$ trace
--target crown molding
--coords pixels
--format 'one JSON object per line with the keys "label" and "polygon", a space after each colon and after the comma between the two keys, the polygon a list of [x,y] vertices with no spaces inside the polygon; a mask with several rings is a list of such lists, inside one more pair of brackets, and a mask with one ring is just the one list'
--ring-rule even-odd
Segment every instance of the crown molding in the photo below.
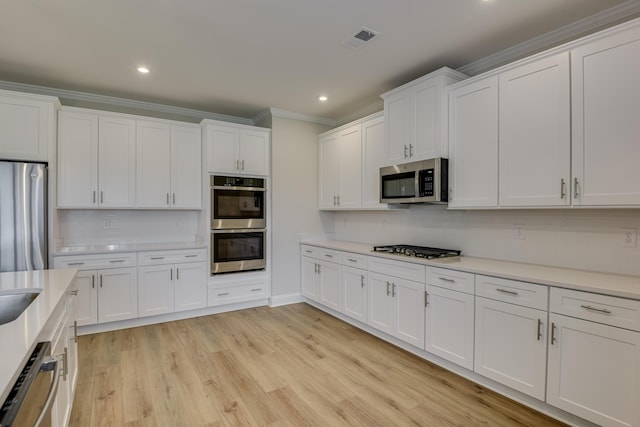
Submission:
{"label": "crown molding", "polygon": [[161,104],[116,97],[88,93],[26,84],[3,81],[0,81],[0,89],[10,90],[35,94],[46,95],[76,101],[101,104],[123,108],[129,108],[185,117],[197,119],[198,122],[204,119],[209,119],[248,125],[253,125],[253,120],[241,117],[220,114],[199,110],[172,106]]}
{"label": "crown molding", "polygon": [[640,2],[636,0],[629,1],[550,32],[498,52],[458,68],[457,71],[472,76],[477,75],[513,61],[557,45],[565,43],[582,36],[640,15]]}
{"label": "crown molding", "polygon": [[324,125],[335,127],[337,123],[336,119],[331,119],[323,117],[310,115],[302,113],[293,112],[285,110],[275,108],[271,108],[265,111],[264,111],[254,118],[254,122],[259,121],[256,119],[263,120],[267,117],[266,114],[269,114],[273,117],[277,117],[286,118],[303,121]]}
{"label": "crown molding", "polygon": [[361,108],[356,111],[344,116],[340,117],[337,121],[337,125],[340,126],[379,112],[383,110],[384,106],[383,100],[381,98],[380,100],[370,104]]}

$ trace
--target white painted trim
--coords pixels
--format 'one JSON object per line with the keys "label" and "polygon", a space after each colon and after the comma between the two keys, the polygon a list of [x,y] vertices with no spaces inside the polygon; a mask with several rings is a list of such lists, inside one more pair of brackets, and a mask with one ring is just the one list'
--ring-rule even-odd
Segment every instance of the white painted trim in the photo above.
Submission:
{"label": "white painted trim", "polygon": [[304,299],[300,293],[292,293],[290,294],[272,296],[270,300],[270,307],[277,307],[287,305],[304,302]]}
{"label": "white painted trim", "polygon": [[[337,122],[335,119],[331,119],[327,118],[289,111],[275,108],[268,109],[272,117],[279,117],[286,118],[303,121],[325,125],[330,126],[336,126]],[[263,119],[265,117],[260,117],[264,114],[264,112],[257,116]]]}
{"label": "white painted trim", "polygon": [[269,305],[267,299],[261,299],[252,301],[208,307],[200,309],[172,313],[154,316],[142,317],[114,322],[82,326],[78,327],[78,335],[84,335],[112,331],[173,321],[234,311]]}
{"label": "white painted trim", "polygon": [[379,100],[345,116],[341,117],[337,122],[337,126],[341,126],[377,113],[383,111],[384,104],[382,99]]}
{"label": "white painted trim", "polygon": [[120,107],[144,110],[148,111],[194,118],[200,120],[205,119],[209,119],[241,124],[253,125],[253,120],[241,117],[219,114],[198,110],[129,99],[69,90],[59,89],[19,83],[0,81],[0,89],[11,90],[21,92],[51,96],[78,101],[88,102]]}
{"label": "white painted trim", "polygon": [[519,59],[578,38],[640,15],[640,2],[636,0],[630,0],[624,3],[555,30],[498,52],[458,68],[457,71],[461,72],[470,76],[474,76]]}

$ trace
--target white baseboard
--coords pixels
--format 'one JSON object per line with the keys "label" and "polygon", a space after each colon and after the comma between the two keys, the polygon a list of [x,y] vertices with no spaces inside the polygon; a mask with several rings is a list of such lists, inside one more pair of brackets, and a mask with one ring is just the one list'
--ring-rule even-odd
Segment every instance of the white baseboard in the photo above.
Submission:
{"label": "white baseboard", "polygon": [[303,302],[305,301],[300,293],[294,293],[282,295],[272,296],[270,300],[270,307],[275,307]]}

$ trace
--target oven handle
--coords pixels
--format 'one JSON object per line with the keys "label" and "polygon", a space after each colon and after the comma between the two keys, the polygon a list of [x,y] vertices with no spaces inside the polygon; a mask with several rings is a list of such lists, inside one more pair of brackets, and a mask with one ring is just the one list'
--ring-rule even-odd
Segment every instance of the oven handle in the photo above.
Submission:
{"label": "oven handle", "polygon": [[266,188],[254,187],[250,187],[228,186],[212,186],[210,187],[214,190],[224,190],[245,191],[258,191],[265,192]]}
{"label": "oven handle", "polygon": [[222,234],[243,233],[263,233],[267,231],[266,228],[253,228],[251,229],[217,229],[211,230],[212,235],[213,234]]}
{"label": "oven handle", "polygon": [[48,395],[42,410],[37,419],[33,427],[39,427],[43,422],[48,411],[50,410],[57,395],[59,379],[61,375],[60,370],[59,358],[55,357],[50,361],[42,363],[40,370],[43,371],[54,371],[54,377],[51,383],[49,390]]}

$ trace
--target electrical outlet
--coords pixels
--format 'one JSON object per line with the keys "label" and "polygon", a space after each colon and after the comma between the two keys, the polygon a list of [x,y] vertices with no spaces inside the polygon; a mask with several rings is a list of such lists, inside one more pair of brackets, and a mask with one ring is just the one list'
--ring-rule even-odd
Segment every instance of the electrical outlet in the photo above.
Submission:
{"label": "electrical outlet", "polygon": [[111,228],[111,221],[109,219],[105,219],[103,225],[104,230],[110,230]]}
{"label": "electrical outlet", "polygon": [[634,248],[638,247],[637,246],[637,229],[635,228],[622,228],[622,241],[623,247]]}
{"label": "electrical outlet", "polygon": [[513,233],[514,239],[521,240],[525,240],[525,231],[524,224],[514,224]]}

